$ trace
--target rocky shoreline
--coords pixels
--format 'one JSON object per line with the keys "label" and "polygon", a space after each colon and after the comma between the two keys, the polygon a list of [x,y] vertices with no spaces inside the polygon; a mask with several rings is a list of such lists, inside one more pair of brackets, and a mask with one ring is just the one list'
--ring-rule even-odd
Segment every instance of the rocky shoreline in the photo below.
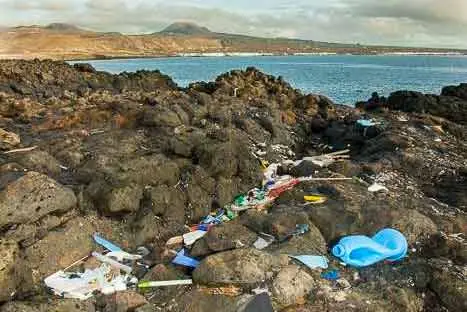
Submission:
{"label": "rocky shoreline", "polygon": [[[0,61],[0,266],[0,312],[75,311],[239,311],[258,289],[268,290],[275,311],[467,311],[467,84],[445,87],[439,96],[399,90],[386,99],[376,96],[354,108],[336,105],[324,96],[301,93],[282,79],[263,74],[254,68],[222,74],[213,82],[200,82],[181,89],[167,76],[159,72],[142,71],[115,75],[97,71],[89,65],[36,60],[32,61]],[[165,287],[142,292],[131,289],[106,296],[97,294],[89,300],[61,299],[49,293],[43,283],[44,278],[66,267],[97,249],[91,235],[97,231],[131,253],[143,245],[151,252],[145,258],[146,270],[137,273],[145,280],[158,281],[193,278],[193,285]],[[334,152],[349,148],[349,157],[323,168],[308,162],[281,170],[296,177],[353,177],[351,181],[306,181],[283,193],[265,210],[250,209],[240,213],[231,221],[217,226],[190,249],[201,264],[193,271],[172,264],[173,250],[165,245],[168,239],[187,233],[187,228],[262,183],[263,174],[260,160],[275,163]],[[342,266],[328,250],[339,237],[352,234],[372,235],[384,227],[396,228],[405,235],[409,244],[409,255],[397,264],[384,262],[362,269]],[[294,254],[326,255],[340,275],[338,282],[322,278],[319,270],[312,270],[287,257]],[[260,233],[271,234],[281,241],[259,251],[252,245]],[[317,205],[305,205],[304,196],[312,192],[323,194],[328,200]],[[307,225],[309,232],[286,240],[280,239],[284,234],[294,230],[298,224]],[[369,193],[368,186],[376,181],[389,191]],[[357,120],[371,120],[372,126],[362,130]]]}

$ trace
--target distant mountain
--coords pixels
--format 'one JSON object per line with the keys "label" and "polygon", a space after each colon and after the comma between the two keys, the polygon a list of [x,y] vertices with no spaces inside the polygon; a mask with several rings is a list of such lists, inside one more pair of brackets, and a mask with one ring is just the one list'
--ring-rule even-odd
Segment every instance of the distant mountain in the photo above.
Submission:
{"label": "distant mountain", "polygon": [[207,28],[191,23],[179,22],[170,25],[162,31],[147,35],[127,35],[110,32],[105,33],[85,30],[73,25],[62,23],[55,23],[45,26],[34,25],[14,27],[0,32],[0,58],[22,58],[82,59],[146,57],[213,54],[218,55],[234,55],[238,53],[244,53],[284,55],[313,53],[360,54],[401,53],[417,53],[421,52],[436,53],[443,53],[454,52],[467,54],[466,50],[446,49],[369,46],[354,44],[346,44],[284,38],[263,38],[243,35],[213,32]]}
{"label": "distant mountain", "polygon": [[208,35],[213,34],[208,28],[200,26],[194,23],[184,22],[177,22],[170,25],[158,33],[160,33],[160,34],[183,35]]}
{"label": "distant mountain", "polygon": [[84,30],[74,25],[65,23],[52,23],[42,28],[49,30],[64,32],[80,32]]}

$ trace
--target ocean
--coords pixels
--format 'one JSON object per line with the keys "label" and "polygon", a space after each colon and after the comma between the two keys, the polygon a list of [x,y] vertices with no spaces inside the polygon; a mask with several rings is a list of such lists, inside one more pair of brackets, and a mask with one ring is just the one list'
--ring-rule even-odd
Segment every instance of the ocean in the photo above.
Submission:
{"label": "ocean", "polygon": [[215,57],[179,57],[101,60],[85,61],[92,64],[96,69],[113,73],[130,72],[143,69],[150,70],[158,69],[165,74],[169,75],[179,86],[186,87],[190,82],[203,81],[211,81],[221,74],[234,69],[244,69],[249,66],[254,66],[266,73],[282,77],[292,85],[306,93],[316,93],[326,95],[336,103],[351,105],[360,100],[367,100],[375,90],[381,95],[387,96],[392,92],[399,90],[409,90],[439,94],[443,86],[454,85],[467,81],[467,56],[391,55],[362,56],[346,55],[307,55],[305,56],[247,56]]}

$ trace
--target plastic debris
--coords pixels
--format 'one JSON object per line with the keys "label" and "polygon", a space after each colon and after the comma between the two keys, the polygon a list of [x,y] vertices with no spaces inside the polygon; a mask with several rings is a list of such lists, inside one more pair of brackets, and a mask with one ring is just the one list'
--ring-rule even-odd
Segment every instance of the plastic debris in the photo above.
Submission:
{"label": "plastic debris", "polygon": [[[219,209],[216,214],[209,215],[202,219],[199,225],[197,226],[206,225],[217,225],[232,220],[237,217],[236,213],[228,209]],[[201,228],[197,228],[201,230],[203,229]]]}
{"label": "plastic debris", "polygon": [[269,166],[269,162],[266,160],[261,159],[260,162],[261,165],[263,169],[267,169]]}
{"label": "plastic debris", "polygon": [[[88,299],[93,296],[93,293],[97,291],[103,294],[111,294],[118,291],[125,291],[127,287],[136,285],[139,279],[131,275],[133,268],[126,264],[133,263],[137,260],[142,259],[143,255],[138,255],[127,253],[119,247],[103,238],[99,234],[95,233],[92,238],[100,245],[110,251],[104,255],[98,252],[92,252],[91,256],[97,259],[102,264],[98,267],[93,269],[87,269],[83,272],[66,272],[79,263],[84,261],[90,257],[89,255],[82,258],[72,264],[66,268],[55,273],[44,279],[46,286],[55,294],[61,297],[84,300]],[[140,248],[138,252],[148,254],[149,250]]]}
{"label": "plastic debris", "polygon": [[396,261],[403,259],[406,255],[408,246],[406,239],[403,234],[396,230],[392,229],[383,229],[377,233],[371,238],[361,235],[353,235],[342,238],[332,249],[332,254],[336,257],[340,258],[344,263],[356,267],[363,267],[368,266],[383,260]]}
{"label": "plastic debris", "polygon": [[102,246],[108,250],[112,252],[118,251],[122,251],[122,249],[114,244],[110,242],[102,237],[97,233],[94,233],[93,236],[94,241],[98,244]]}
{"label": "plastic debris", "polygon": [[103,263],[100,267],[91,270],[87,269],[82,273],[59,271],[47,277],[44,281],[47,287],[51,289],[53,293],[61,297],[73,299],[87,300],[92,297],[95,291],[99,291],[104,294],[111,294],[118,291],[123,291],[127,289],[127,285],[136,283],[137,279],[130,275],[120,275],[114,276],[115,274],[110,265]]}
{"label": "plastic debris", "polygon": [[122,264],[115,260],[111,258],[106,255],[103,255],[97,252],[92,252],[92,256],[96,258],[98,260],[104,263],[106,263],[113,267],[123,271],[129,274],[132,272],[132,268],[126,265]]}
{"label": "plastic debris", "polygon": [[236,212],[246,210],[253,208],[260,208],[266,205],[272,201],[268,198],[265,191],[256,188],[251,190],[246,194],[239,195],[235,197],[233,205],[231,207],[232,210]]}
{"label": "plastic debris", "polygon": [[276,182],[276,183],[269,191],[268,193],[268,197],[274,199],[278,197],[283,193],[291,189],[295,186],[300,183],[300,179],[286,177]]}
{"label": "plastic debris", "polygon": [[335,159],[331,157],[324,155],[322,156],[317,156],[313,157],[310,159],[312,163],[320,167],[325,168],[335,163]]}
{"label": "plastic debris", "polygon": [[194,244],[197,240],[203,237],[207,232],[208,231],[197,230],[196,231],[190,232],[183,235],[183,239],[184,243],[186,246],[190,246]]}
{"label": "plastic debris", "polygon": [[337,161],[351,157],[348,155],[344,155],[350,152],[351,151],[347,149],[345,150],[338,151],[331,153],[317,156],[305,157],[301,160],[294,162],[295,167],[296,166],[300,165],[303,161],[310,161],[314,164],[320,167],[324,168],[329,166]]}
{"label": "plastic debris", "polygon": [[[216,225],[212,224],[198,224],[200,225],[196,225],[192,227],[191,226],[191,231],[201,230],[202,231],[208,231],[214,226]],[[183,237],[181,237],[182,239],[183,242]]]}
{"label": "plastic debris", "polygon": [[321,268],[323,269],[327,269],[328,267],[328,261],[327,257],[323,256],[307,255],[301,255],[297,256],[288,256],[299,261],[304,264],[311,269]]}
{"label": "plastic debris", "polygon": [[258,286],[258,287],[251,290],[252,292],[253,293],[257,295],[263,293],[268,293],[269,295],[269,289],[265,287],[266,288],[262,288]]}
{"label": "plastic debris", "polygon": [[[308,181],[337,181],[352,180],[352,178],[343,177],[341,178],[336,177],[324,178],[314,178],[310,176],[297,178],[288,175],[280,176],[276,173],[281,164],[274,163],[268,165],[263,171],[264,177],[261,189],[257,188],[252,189],[246,194],[239,195],[235,198],[233,203],[230,207],[233,212],[238,212],[254,208],[261,210],[267,208],[271,203],[283,193],[293,188],[301,182]],[[321,167],[327,167],[334,162],[351,157],[348,155],[343,155],[351,152],[347,148],[346,150],[338,151],[324,155],[308,157],[296,161],[286,160],[281,163],[297,166],[304,161],[310,161]],[[200,223],[205,223],[218,224],[222,222],[211,216],[206,223],[206,219]],[[323,195],[318,199],[311,198],[310,202],[322,203],[326,200]]]}
{"label": "plastic debris", "polygon": [[59,271],[47,277],[44,281],[47,287],[53,291],[55,295],[67,298],[85,300],[91,298],[93,295],[93,291],[97,290],[97,285],[98,277],[101,273],[99,269],[95,270],[87,270],[83,273],[67,273],[63,271]]}
{"label": "plastic debris", "polygon": [[380,184],[376,183],[372,184],[372,185],[368,187],[368,191],[372,192],[389,191],[386,187]]}
{"label": "plastic debris", "polygon": [[192,279],[188,279],[186,280],[181,280],[161,281],[142,281],[138,283],[138,288],[151,288],[169,286],[188,285],[194,284],[193,283]]}
{"label": "plastic debris", "polygon": [[267,248],[273,241],[273,240],[268,241],[261,237],[257,237],[259,238],[254,242],[253,246],[257,249],[260,250]]}
{"label": "plastic debris", "polygon": [[126,260],[133,261],[142,259],[142,257],[143,256],[139,255],[130,254],[124,251],[114,251],[107,253],[105,256],[116,260],[120,262],[122,262]]}
{"label": "plastic debris", "polygon": [[199,261],[185,255],[185,251],[183,248],[182,250],[178,252],[176,256],[172,261],[173,264],[175,264],[193,268],[195,268],[199,265]]}
{"label": "plastic debris", "polygon": [[307,195],[309,196],[304,196],[304,200],[313,204],[320,204],[326,202],[327,198],[327,197],[320,195]]}
{"label": "plastic debris", "polygon": [[340,277],[340,272],[338,270],[334,269],[335,270],[331,270],[321,273],[321,277],[327,280],[329,280],[334,281],[339,279]]}
{"label": "plastic debris", "polygon": [[266,181],[270,181],[275,179],[277,176],[277,170],[280,165],[276,163],[272,164],[271,164],[265,168],[263,174]]}

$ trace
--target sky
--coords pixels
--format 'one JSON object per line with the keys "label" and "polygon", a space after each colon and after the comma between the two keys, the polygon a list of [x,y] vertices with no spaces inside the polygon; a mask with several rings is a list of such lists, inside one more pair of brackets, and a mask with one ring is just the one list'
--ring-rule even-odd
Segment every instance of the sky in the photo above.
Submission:
{"label": "sky", "polygon": [[12,26],[37,24],[43,25],[55,22],[69,23],[94,31],[115,31],[128,34],[157,32],[175,21],[193,22],[217,32],[226,32],[268,37],[289,37],[321,41],[372,44],[436,47],[467,48],[467,0],[267,0],[171,0],[167,1],[151,0],[0,0],[0,26]]}

